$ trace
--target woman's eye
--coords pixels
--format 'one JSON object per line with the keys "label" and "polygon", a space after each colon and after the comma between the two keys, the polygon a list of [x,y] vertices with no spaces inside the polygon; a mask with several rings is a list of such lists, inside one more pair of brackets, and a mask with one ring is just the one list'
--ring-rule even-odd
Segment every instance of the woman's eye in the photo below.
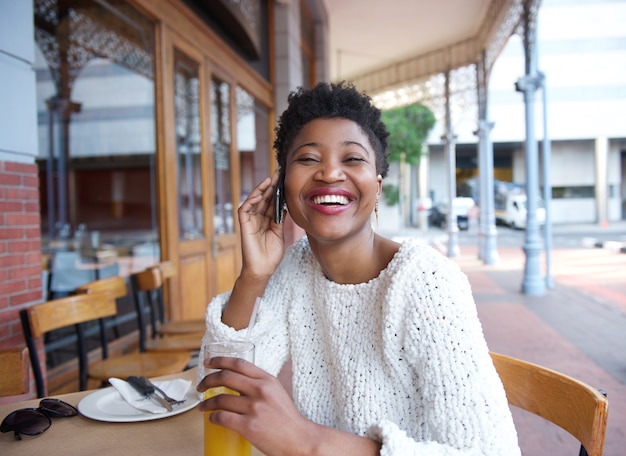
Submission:
{"label": "woman's eye", "polygon": [[365,160],[365,159],[361,157],[356,156],[354,157],[348,157],[346,160],[346,161],[351,162],[364,162]]}

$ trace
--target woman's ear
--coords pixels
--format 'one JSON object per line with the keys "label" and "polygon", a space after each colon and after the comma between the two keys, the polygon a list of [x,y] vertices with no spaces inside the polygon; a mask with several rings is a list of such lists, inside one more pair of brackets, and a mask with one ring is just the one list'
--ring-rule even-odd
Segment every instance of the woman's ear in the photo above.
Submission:
{"label": "woman's ear", "polygon": [[382,195],[382,181],[383,179],[381,175],[377,175],[377,199],[379,199]]}

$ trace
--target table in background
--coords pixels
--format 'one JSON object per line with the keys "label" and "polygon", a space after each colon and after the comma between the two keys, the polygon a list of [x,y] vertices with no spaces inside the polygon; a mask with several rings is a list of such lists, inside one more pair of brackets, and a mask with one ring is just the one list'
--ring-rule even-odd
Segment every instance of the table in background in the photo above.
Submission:
{"label": "table in background", "polygon": [[[52,426],[40,436],[23,436],[23,441],[17,441],[12,432],[0,435],[0,454],[15,456],[31,456],[35,455],[56,456],[80,456],[84,455],[95,456],[99,455],[108,456],[125,452],[134,456],[152,456],[157,454],[172,455],[186,454],[191,456],[203,454],[203,416],[195,409],[177,415],[150,421],[123,423],[112,423],[93,420],[80,415],[69,418],[52,418]],[[14,410],[27,407],[37,407],[39,399],[0,405],[0,417],[3,418]],[[82,398],[96,390],[54,396],[76,406]],[[191,380],[195,385],[196,377],[196,369],[191,369],[180,374],[163,377],[163,379],[180,378]],[[264,456],[255,449],[252,456]]]}

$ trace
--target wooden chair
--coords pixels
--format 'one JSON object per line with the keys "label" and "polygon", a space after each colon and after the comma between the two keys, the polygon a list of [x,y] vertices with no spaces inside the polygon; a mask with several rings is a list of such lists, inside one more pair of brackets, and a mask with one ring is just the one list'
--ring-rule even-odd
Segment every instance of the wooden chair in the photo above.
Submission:
{"label": "wooden chair", "polygon": [[[146,339],[146,326],[145,311],[143,311],[142,306],[136,304],[138,331],[139,329],[139,342],[140,352],[154,351],[177,352],[198,350],[201,345],[201,341],[203,334],[197,332],[164,338]],[[77,288],[76,293],[87,292],[105,292],[118,299],[125,297],[128,294],[126,284],[123,278],[119,277],[113,277],[94,281]]]}
{"label": "wooden chair", "polygon": [[[188,321],[174,322],[165,322],[161,324],[159,315],[158,302],[162,299],[161,295],[164,275],[160,266],[156,265],[130,276],[131,285],[134,294],[139,330],[139,341],[140,351],[175,351],[182,350],[195,351],[200,349],[205,326],[202,320],[202,326],[197,322]],[[146,313],[150,316],[152,332],[150,338],[148,334],[148,323]],[[158,331],[169,323],[173,323],[169,326],[174,329],[164,332]]]}
{"label": "wooden chair", "polygon": [[496,353],[491,353],[494,364],[504,386],[509,404],[530,412],[555,424],[567,431],[581,443],[580,456],[602,456],[608,416],[608,401],[601,391],[571,377],[538,365]]}
{"label": "wooden chair", "polygon": [[181,372],[189,365],[190,353],[182,351],[171,353],[131,353],[114,357],[105,356],[107,343],[106,331],[101,331],[100,338],[102,342],[102,359],[89,364],[83,324],[116,315],[116,303],[112,294],[104,292],[89,292],[49,301],[35,305],[21,311],[20,316],[25,339],[30,355],[30,359],[37,388],[37,397],[44,397],[46,390],[36,345],[36,341],[52,330],[74,326],[76,330],[77,340],[77,351],[79,363],[79,389],[86,390],[88,377],[104,383],[111,377],[125,378],[131,375],[153,377]]}
{"label": "wooden chair", "polygon": [[204,333],[206,326],[204,319],[198,319],[175,321],[166,321],[165,316],[163,300],[163,286],[166,280],[170,278],[175,274],[175,270],[171,262],[166,261],[150,267],[143,271],[136,273],[131,276],[131,283],[135,297],[135,301],[139,311],[140,306],[144,311],[147,309],[150,315],[153,339],[159,336],[170,335],[180,335],[194,333]]}
{"label": "wooden chair", "polygon": [[26,394],[29,390],[28,348],[24,347],[17,347],[13,348],[0,349],[0,371],[3,373],[0,376],[0,397]]}

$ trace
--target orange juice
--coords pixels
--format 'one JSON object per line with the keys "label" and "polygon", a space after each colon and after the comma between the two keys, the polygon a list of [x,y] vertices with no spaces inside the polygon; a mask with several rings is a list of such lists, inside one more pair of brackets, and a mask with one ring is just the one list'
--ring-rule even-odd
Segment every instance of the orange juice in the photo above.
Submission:
{"label": "orange juice", "polygon": [[[216,425],[210,422],[209,417],[212,412],[206,412],[204,415],[204,456],[251,456],[252,452],[252,447],[249,442],[236,432],[222,426]],[[221,394],[234,394],[238,395],[238,393],[225,387],[207,389],[204,394],[205,399]]]}

